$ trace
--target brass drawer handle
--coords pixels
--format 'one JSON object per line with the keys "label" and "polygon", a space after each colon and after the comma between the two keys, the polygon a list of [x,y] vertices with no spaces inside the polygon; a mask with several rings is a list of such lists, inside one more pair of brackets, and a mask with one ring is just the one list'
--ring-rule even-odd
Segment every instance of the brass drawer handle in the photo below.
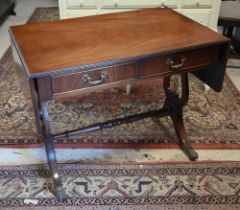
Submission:
{"label": "brass drawer handle", "polygon": [[182,58],[181,61],[182,62],[178,64],[174,64],[174,61],[170,59],[168,59],[166,63],[168,63],[166,64],[170,66],[172,70],[176,70],[182,68],[184,64],[184,63],[186,60],[186,58]]}
{"label": "brass drawer handle", "polygon": [[100,74],[100,79],[98,80],[92,81],[91,77],[89,76],[91,75],[85,74],[83,75],[81,79],[85,82],[88,82],[88,84],[93,85],[98,85],[102,83],[107,76],[108,75],[106,71],[102,71]]}

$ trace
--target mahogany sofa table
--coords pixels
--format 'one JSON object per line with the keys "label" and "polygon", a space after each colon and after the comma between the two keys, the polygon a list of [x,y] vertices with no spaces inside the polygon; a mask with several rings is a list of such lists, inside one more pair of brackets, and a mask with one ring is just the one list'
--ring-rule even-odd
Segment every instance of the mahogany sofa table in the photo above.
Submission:
{"label": "mahogany sofa table", "polygon": [[[199,157],[187,140],[183,122],[183,107],[187,102],[189,97],[188,72],[192,73],[215,90],[220,91],[222,87],[225,72],[226,58],[229,40],[221,35],[168,8],[155,8],[126,12],[46,22],[16,26],[10,27],[10,34],[15,61],[25,72],[30,85],[35,114],[38,133],[42,136],[45,146],[49,167],[55,187],[56,193],[59,198],[64,198],[64,190],[58,170],[54,147],[53,139],[79,134],[131,122],[149,117],[158,117],[171,116],[178,139],[179,144],[190,160],[195,160]],[[111,120],[70,131],[65,131],[55,134],[51,134],[48,112],[48,101],[68,97],[102,88],[106,88],[140,79],[150,81],[156,77],[163,77],[163,88],[166,96],[164,105],[162,109]],[[177,94],[171,87],[170,79],[173,74],[179,74],[181,78],[181,94]]]}

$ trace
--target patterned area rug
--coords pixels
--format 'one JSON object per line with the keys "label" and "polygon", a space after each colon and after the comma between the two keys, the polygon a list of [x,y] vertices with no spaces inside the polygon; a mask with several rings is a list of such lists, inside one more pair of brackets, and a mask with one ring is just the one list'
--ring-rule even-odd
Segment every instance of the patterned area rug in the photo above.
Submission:
{"label": "patterned area rug", "polygon": [[227,163],[169,164],[125,165],[113,165],[109,164],[87,165],[75,164],[61,165],[61,173],[63,177],[64,187],[68,197],[64,201],[60,201],[55,198],[51,192],[52,184],[48,176],[48,170],[44,167],[40,168],[35,165],[29,166],[13,167],[0,167],[0,209],[26,209],[44,209],[48,210],[57,209],[62,209],[107,210],[135,210],[180,209],[236,209],[240,208],[240,162],[229,162]]}
{"label": "patterned area rug", "polygon": [[[223,90],[220,94],[210,90],[208,94],[204,94],[204,87],[202,83],[191,75],[190,80],[190,99],[189,103],[185,108],[184,119],[189,139],[195,148],[240,148],[240,95],[229,79],[226,77]],[[56,103],[50,102],[50,118],[53,132],[57,132],[64,129],[70,129],[123,116],[155,109],[161,107],[164,100],[164,96],[162,90],[162,79],[157,79],[150,82],[133,83],[133,90],[131,94],[126,95],[126,87],[118,87],[82,96],[77,99],[61,103]],[[15,67],[10,48],[0,61],[0,146],[5,146],[18,145],[15,147],[40,145],[41,139],[36,135],[35,124],[32,109],[30,105],[30,96],[27,89],[29,87],[22,86],[20,82],[22,73]],[[61,146],[84,146],[95,143],[95,147],[104,145],[111,147],[133,147],[137,145],[139,147],[160,147],[164,148],[177,147],[176,140],[176,136],[169,118],[149,118],[138,122],[96,132],[90,134],[73,137],[69,139],[60,139],[55,142]],[[58,19],[58,12],[57,8],[37,8],[28,22],[49,21]],[[178,78],[174,78],[174,84],[178,85]]]}

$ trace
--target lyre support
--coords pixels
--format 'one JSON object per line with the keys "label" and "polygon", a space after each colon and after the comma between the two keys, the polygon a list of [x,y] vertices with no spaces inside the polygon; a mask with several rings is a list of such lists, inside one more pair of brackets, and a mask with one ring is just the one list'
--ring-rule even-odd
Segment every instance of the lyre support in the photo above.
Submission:
{"label": "lyre support", "polygon": [[195,161],[198,157],[198,155],[194,150],[189,142],[188,142],[186,133],[183,120],[183,106],[188,103],[189,97],[189,90],[188,73],[182,73],[181,76],[181,96],[179,96],[176,92],[176,91],[170,89],[170,77],[164,77],[164,81],[163,84],[166,97],[164,105],[164,107],[168,109],[169,114],[172,120],[174,127],[176,133],[178,138],[178,142],[180,146],[190,160]]}
{"label": "lyre support", "polygon": [[111,120],[104,122],[98,123],[84,127],[79,128],[69,131],[65,131],[60,133],[54,134],[51,133],[48,111],[48,102],[41,102],[40,105],[41,111],[40,116],[40,122],[42,129],[42,133],[50,171],[55,186],[56,192],[57,197],[61,199],[66,197],[60,176],[56,158],[53,140],[58,138],[62,138],[67,137],[74,135],[79,135],[83,133],[99,130],[106,128],[110,128],[116,126],[126,123],[130,123],[147,118],[152,117],[157,117],[159,118],[169,116],[171,117],[174,127],[176,133],[178,138],[178,142],[180,146],[190,160],[194,161],[198,158],[198,154],[194,151],[192,147],[188,141],[184,126],[183,117],[183,106],[188,102],[189,96],[188,73],[181,73],[181,96],[179,96],[175,90],[171,90],[170,85],[170,76],[164,77],[163,82],[164,91],[166,96],[165,102],[163,108],[159,110],[151,111],[128,116]]}

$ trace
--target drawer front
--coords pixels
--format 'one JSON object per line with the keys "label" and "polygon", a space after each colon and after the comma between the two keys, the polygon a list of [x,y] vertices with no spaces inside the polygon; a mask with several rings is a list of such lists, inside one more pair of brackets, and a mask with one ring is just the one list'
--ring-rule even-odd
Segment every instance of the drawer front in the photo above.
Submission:
{"label": "drawer front", "polygon": [[160,4],[163,8],[165,6],[169,8],[177,8],[178,2],[178,0],[161,0],[160,3]]}
{"label": "drawer front", "polygon": [[206,66],[216,62],[218,58],[218,48],[216,47],[211,48],[213,49],[200,49],[186,52],[178,53],[171,55],[165,55],[148,59],[141,61],[140,66],[140,77],[144,77],[157,75],[162,74],[172,73],[173,71],[177,73],[177,72],[188,69],[194,68],[198,68]]}
{"label": "drawer front", "polygon": [[67,10],[67,12],[62,14],[64,15],[63,18],[72,18],[79,17],[88,16],[95,15],[97,14],[97,10],[79,10],[81,11],[73,10]]}
{"label": "drawer front", "polygon": [[201,24],[205,26],[209,26],[210,25],[211,11],[212,10],[206,9],[199,10],[197,9],[194,11],[183,10],[182,13],[184,15]]}
{"label": "drawer front", "polygon": [[122,9],[129,8],[148,8],[153,7],[166,6],[170,8],[177,8],[177,6],[178,0],[141,0],[137,1],[121,0],[103,0],[103,8],[120,8],[118,9],[124,8]]}
{"label": "drawer front", "polygon": [[54,94],[62,93],[75,90],[93,87],[109,84],[114,82],[118,82],[126,80],[129,80],[137,78],[139,74],[136,68],[136,63],[126,63],[128,64],[124,64],[113,66],[106,68],[96,69],[89,71],[69,74],[56,76],[52,76],[52,89]]}
{"label": "drawer front", "polygon": [[118,4],[118,0],[103,0],[102,3],[102,8],[116,8],[117,9],[119,5]]}
{"label": "drawer front", "polygon": [[185,8],[211,8],[212,6],[212,4],[213,0],[183,0],[182,3],[182,7]]}
{"label": "drawer front", "polygon": [[96,5],[96,0],[67,0],[67,7],[70,9],[75,9],[73,8],[79,9],[83,9],[94,8],[98,7]]}
{"label": "drawer front", "polygon": [[144,8],[160,6],[160,0],[150,0],[146,1],[142,0],[137,1],[121,0],[104,0],[103,3],[103,8]]}
{"label": "drawer front", "polygon": [[102,14],[115,13],[124,12],[134,10],[132,9],[101,9],[98,14]]}

